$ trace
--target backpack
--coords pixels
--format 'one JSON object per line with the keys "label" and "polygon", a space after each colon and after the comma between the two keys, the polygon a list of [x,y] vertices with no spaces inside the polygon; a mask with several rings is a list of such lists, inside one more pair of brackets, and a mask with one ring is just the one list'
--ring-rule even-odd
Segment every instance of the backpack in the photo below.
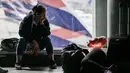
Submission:
{"label": "backpack", "polygon": [[81,61],[88,52],[88,50],[84,49],[83,49],[79,47],[75,44],[74,43],[69,45],[68,45],[62,50],[61,54],[62,64],[62,68],[64,72],[65,73],[79,73],[80,72],[81,62]]}
{"label": "backpack", "polygon": [[3,39],[1,42],[1,46],[0,46],[3,52],[4,51],[12,52],[16,51],[17,44],[19,40],[18,38],[6,38],[8,39]]}

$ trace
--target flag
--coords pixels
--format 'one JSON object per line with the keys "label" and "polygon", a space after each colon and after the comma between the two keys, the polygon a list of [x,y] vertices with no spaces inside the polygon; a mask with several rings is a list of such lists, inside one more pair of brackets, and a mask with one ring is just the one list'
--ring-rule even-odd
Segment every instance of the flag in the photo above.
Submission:
{"label": "flag", "polygon": [[92,36],[85,26],[86,25],[88,24],[83,24],[74,14],[73,16],[73,12],[70,11],[62,1],[63,0],[38,0],[40,1],[34,0],[2,0],[2,4],[4,8],[5,15],[7,16],[21,21],[30,11],[34,5],[38,4],[36,3],[43,5],[47,10],[47,18],[50,24],[51,30],[51,35],[49,36],[51,39],[51,41],[53,45],[53,47],[58,48],[62,48],[67,45],[71,43],[75,43],[82,46],[87,46],[87,42]]}

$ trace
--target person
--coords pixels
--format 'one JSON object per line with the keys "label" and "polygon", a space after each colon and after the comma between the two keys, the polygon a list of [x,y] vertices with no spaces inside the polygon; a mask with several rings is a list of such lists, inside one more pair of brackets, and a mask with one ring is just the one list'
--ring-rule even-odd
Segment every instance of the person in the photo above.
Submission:
{"label": "person", "polygon": [[31,12],[26,16],[25,17],[20,24],[19,31],[20,39],[16,49],[17,49],[16,52],[16,62],[15,66],[17,70],[18,70],[22,69],[21,62],[23,54],[26,49],[27,44],[29,43],[33,43],[33,47],[38,51],[39,50],[43,50],[43,48],[47,48],[46,49],[48,55],[50,68],[52,69],[56,69],[57,66],[55,61],[54,59],[53,48],[50,38],[48,36],[51,34],[50,29],[49,23],[46,17],[46,9],[41,5],[37,5],[33,7]]}

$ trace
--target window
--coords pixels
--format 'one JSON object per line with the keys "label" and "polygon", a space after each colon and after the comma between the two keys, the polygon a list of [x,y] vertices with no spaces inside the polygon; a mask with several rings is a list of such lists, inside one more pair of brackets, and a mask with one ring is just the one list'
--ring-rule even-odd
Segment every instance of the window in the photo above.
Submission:
{"label": "window", "polygon": [[[56,1],[50,0],[38,0],[39,2],[39,4],[41,4],[46,7],[47,11],[47,17],[49,21],[51,29],[52,34],[50,36],[52,43],[55,48],[60,47],[60,48],[65,46],[71,43],[75,43],[81,46],[87,46],[87,42],[94,34],[93,29],[94,31],[94,26],[92,22],[93,20],[93,0],[54,0]],[[0,38],[11,37],[19,37],[18,32],[19,24],[24,17],[24,16],[28,14],[28,13],[34,5],[34,3],[35,5],[37,0],[6,0],[8,2],[5,2],[5,0],[3,0],[2,0],[2,4],[6,4],[1,8],[2,13],[0,13],[3,17],[4,18],[0,19],[0,27],[4,28],[2,29],[0,29],[0,35],[2,35]],[[6,5],[7,3],[8,5],[7,7]],[[60,41],[60,45],[59,43]],[[30,4],[31,3],[33,4]]]}

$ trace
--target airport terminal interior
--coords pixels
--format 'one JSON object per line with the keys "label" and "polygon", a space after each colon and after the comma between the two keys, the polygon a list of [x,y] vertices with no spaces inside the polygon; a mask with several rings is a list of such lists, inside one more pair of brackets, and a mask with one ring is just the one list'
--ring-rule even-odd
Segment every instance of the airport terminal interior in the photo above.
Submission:
{"label": "airport terminal interior", "polygon": [[[0,73],[130,73],[130,50],[129,46],[130,40],[130,0],[0,0]],[[23,50],[23,56],[18,56],[21,52]],[[33,17],[30,20],[29,17]],[[32,25],[33,26],[29,26],[29,24]],[[40,35],[40,40],[39,38]]]}

